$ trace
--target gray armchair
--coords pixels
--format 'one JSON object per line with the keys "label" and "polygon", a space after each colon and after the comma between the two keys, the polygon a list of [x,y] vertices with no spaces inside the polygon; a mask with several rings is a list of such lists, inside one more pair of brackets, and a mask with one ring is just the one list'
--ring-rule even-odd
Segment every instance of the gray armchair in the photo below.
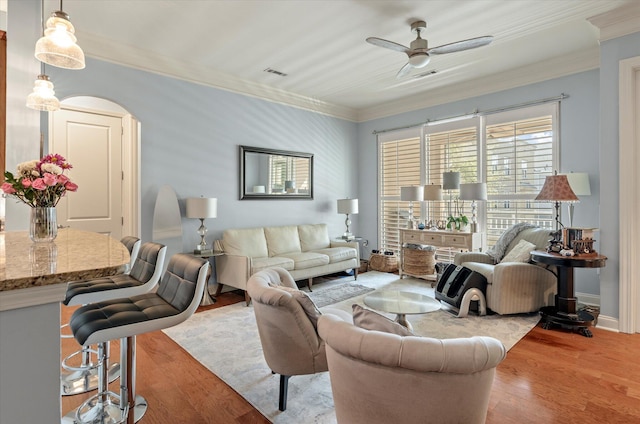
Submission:
{"label": "gray armchair", "polygon": [[[315,306],[306,295],[298,290],[295,282],[289,273],[283,268],[276,267],[259,271],[251,276],[247,283],[247,291],[252,301],[260,339],[265,359],[272,372],[280,374],[279,409],[282,411],[286,410],[288,381],[290,376],[312,374],[328,370],[325,351],[325,343],[318,335],[315,322],[320,315],[319,311],[314,314]],[[344,319],[350,320],[351,316],[342,310],[330,311],[339,315]]]}
{"label": "gray armchair", "polygon": [[[484,275],[487,280],[486,302],[489,309],[501,315],[532,312],[537,311],[542,307],[553,305],[557,288],[555,269],[531,263],[519,262],[499,262],[492,256],[486,253],[476,252],[460,252],[454,258],[454,264],[462,265]],[[549,239],[549,230],[535,227],[522,230],[517,235],[508,245],[504,253],[508,254],[521,240],[526,240],[535,245],[537,250],[545,250]]]}
{"label": "gray armchair", "polygon": [[328,314],[320,317],[318,327],[320,336],[326,341],[326,350],[336,415],[338,423],[359,424],[386,424],[390,423],[417,424],[427,423],[434,424],[455,423],[476,424],[485,423],[491,389],[495,375],[495,367],[506,357],[506,350],[499,340],[489,337],[475,337],[443,340],[431,338],[410,336],[404,337],[393,334],[362,329]]}

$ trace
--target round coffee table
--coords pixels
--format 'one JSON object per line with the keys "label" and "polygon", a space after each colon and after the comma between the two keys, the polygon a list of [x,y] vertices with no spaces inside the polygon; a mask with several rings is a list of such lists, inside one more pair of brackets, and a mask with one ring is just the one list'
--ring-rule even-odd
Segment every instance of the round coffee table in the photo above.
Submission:
{"label": "round coffee table", "polygon": [[412,326],[406,319],[406,314],[421,314],[436,311],[441,308],[440,302],[431,297],[414,292],[391,290],[380,290],[366,296],[363,301],[365,305],[382,312],[393,313],[397,315],[395,321],[407,328],[412,331]]}

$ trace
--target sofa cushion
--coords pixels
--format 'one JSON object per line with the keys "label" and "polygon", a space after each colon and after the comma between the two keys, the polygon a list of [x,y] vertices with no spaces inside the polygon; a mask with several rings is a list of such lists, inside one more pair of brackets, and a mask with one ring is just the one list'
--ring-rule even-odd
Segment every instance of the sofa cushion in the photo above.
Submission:
{"label": "sofa cushion", "polygon": [[353,248],[347,247],[332,247],[334,248],[329,248],[313,250],[313,252],[325,255],[329,257],[329,263],[335,263],[344,261],[352,258],[356,258],[357,251]]}
{"label": "sofa cushion", "polygon": [[285,291],[291,294],[292,296],[300,305],[311,322],[314,328],[317,328],[317,322],[319,318],[322,314],[313,300],[309,297],[307,293],[295,288],[279,285],[270,282],[269,286]]}
{"label": "sofa cushion", "polygon": [[353,322],[356,326],[364,329],[384,332],[394,334],[401,336],[414,336],[415,334],[403,326],[396,322],[391,320],[384,316],[361,306],[357,304],[352,304],[353,318]]}
{"label": "sofa cushion", "polygon": [[276,267],[281,267],[289,271],[294,269],[294,262],[292,259],[284,257],[262,257],[258,258],[252,258],[252,264],[251,269],[252,273],[254,273],[264,269]]}
{"label": "sofa cushion", "polygon": [[264,257],[268,256],[267,244],[264,233],[263,228],[251,228],[247,229],[228,229],[223,232],[223,242],[225,254],[252,257]]}
{"label": "sofa cushion", "polygon": [[325,224],[312,224],[307,225],[299,225],[298,230],[300,241],[301,251],[311,251],[326,248],[330,246],[330,240],[327,225]]}
{"label": "sofa cushion", "polygon": [[277,227],[265,227],[264,232],[268,249],[268,256],[272,257],[275,256],[279,256],[283,253],[300,252],[301,250],[299,235],[297,226],[279,226]]}
{"label": "sofa cushion", "polygon": [[293,252],[291,253],[282,254],[281,257],[288,258],[294,261],[294,268],[292,269],[298,270],[311,268],[319,266],[327,265],[329,262],[329,257],[326,255],[313,252]]}
{"label": "sofa cushion", "polygon": [[530,252],[536,249],[536,245],[526,240],[522,239],[505,255],[501,261],[501,263],[512,262],[523,262],[528,263],[531,257]]}

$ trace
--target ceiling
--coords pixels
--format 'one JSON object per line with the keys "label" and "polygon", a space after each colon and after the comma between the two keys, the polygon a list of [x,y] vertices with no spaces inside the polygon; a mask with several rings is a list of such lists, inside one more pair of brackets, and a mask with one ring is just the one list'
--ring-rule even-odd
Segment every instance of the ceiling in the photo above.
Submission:
{"label": "ceiling", "polygon": [[[292,105],[355,121],[362,121],[596,68],[599,62],[598,31],[587,19],[637,0],[424,0],[420,1],[328,0],[257,0],[253,1],[159,0],[65,0],[63,6],[75,27],[78,42],[87,56]],[[413,74],[434,70],[438,73],[422,78],[396,79],[396,73],[407,61],[406,54],[370,45],[364,40],[372,35],[407,46],[416,36],[410,32],[410,22],[425,19],[428,27],[423,35],[431,47],[490,34],[495,38],[490,45],[457,53],[433,56],[429,64]],[[60,8],[58,0],[45,0],[45,16]],[[268,67],[288,75],[283,77],[266,71]]]}

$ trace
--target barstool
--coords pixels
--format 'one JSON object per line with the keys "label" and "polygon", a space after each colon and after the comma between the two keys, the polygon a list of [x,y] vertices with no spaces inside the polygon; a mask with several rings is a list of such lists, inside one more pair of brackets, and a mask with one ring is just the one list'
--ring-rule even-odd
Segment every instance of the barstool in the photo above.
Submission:
{"label": "barstool", "polygon": [[[91,280],[72,282],[68,284],[65,298],[63,304],[70,306],[81,305],[118,298],[129,297],[149,292],[157,285],[162,274],[167,247],[161,244],[152,242],[147,242],[138,247],[135,260],[128,274],[122,274]],[[87,345],[80,350],[64,358],[62,362],[61,383],[61,396],[74,395],[96,389],[98,385],[98,374],[97,365],[91,359],[91,355],[99,355]],[[119,375],[119,364],[115,363],[110,366],[108,376],[108,382],[114,381]],[[77,366],[71,365],[71,360],[81,354],[81,363]],[[132,247],[132,253],[135,249],[135,243],[130,243]]]}
{"label": "barstool", "polygon": [[[81,345],[98,343],[99,392],[74,410],[69,412],[61,422],[114,424],[126,421],[130,423],[138,421],[146,412],[147,406],[145,399],[135,394],[135,336],[141,334],[167,328],[183,322],[193,314],[199,305],[209,276],[209,261],[186,254],[175,254],[171,259],[156,292],[143,294],[131,297],[88,304],[81,307],[72,314],[70,325],[74,336]],[[108,390],[106,362],[108,358],[106,343],[114,339],[121,339],[121,374],[119,395]],[[129,413],[133,407],[133,416]]]}

